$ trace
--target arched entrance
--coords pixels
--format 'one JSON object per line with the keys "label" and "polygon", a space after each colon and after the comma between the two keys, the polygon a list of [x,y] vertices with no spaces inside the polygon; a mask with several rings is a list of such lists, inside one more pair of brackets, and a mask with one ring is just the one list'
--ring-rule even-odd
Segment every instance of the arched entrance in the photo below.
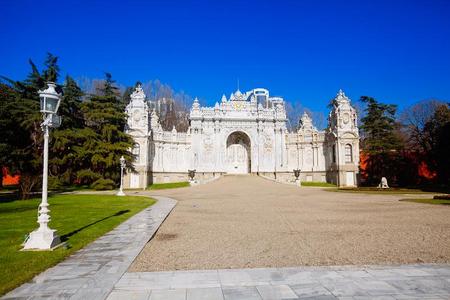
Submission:
{"label": "arched entrance", "polygon": [[226,146],[226,158],[227,172],[234,174],[245,174],[250,172],[251,168],[251,144],[250,139],[246,133],[239,131],[237,131],[232,133],[228,136]]}

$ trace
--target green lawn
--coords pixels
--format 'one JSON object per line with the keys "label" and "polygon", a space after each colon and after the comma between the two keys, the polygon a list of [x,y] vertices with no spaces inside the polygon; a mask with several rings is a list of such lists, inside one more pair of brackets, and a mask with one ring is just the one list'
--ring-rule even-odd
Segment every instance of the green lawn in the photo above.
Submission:
{"label": "green lawn", "polygon": [[445,205],[450,205],[450,200],[442,199],[431,199],[427,198],[429,199],[401,199],[400,201],[414,202],[417,203],[436,204]]}
{"label": "green lawn", "polygon": [[324,182],[301,182],[301,185],[306,187],[310,186],[311,187],[336,187],[336,185],[330,183]]}
{"label": "green lawn", "polygon": [[29,280],[36,275],[61,261],[75,251],[80,249],[97,238],[113,229],[119,224],[143,209],[153,204],[155,200],[145,197],[132,196],[122,197],[107,195],[56,195],[49,199],[52,220],[49,225],[53,229],[57,229],[62,240],[68,242],[68,247],[60,247],[53,251],[19,251],[26,235],[37,227],[37,208],[41,199],[19,200],[7,202],[0,202],[0,296],[8,291]]}
{"label": "green lawn", "polygon": [[190,186],[189,182],[175,182],[173,183],[165,183],[153,184],[149,186],[149,189],[154,190],[166,189],[177,188],[186,187]]}

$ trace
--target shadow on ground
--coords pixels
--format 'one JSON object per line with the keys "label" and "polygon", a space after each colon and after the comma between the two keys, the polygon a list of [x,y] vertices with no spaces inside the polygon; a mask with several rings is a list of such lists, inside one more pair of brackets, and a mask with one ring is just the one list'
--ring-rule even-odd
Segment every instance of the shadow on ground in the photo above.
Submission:
{"label": "shadow on ground", "polygon": [[103,218],[91,223],[77,229],[69,233],[65,234],[60,237],[62,242],[63,242],[67,241],[70,237],[84,230],[85,229],[90,227],[103,221],[113,217],[122,215],[126,213],[130,212],[130,210],[121,210],[114,214]]}

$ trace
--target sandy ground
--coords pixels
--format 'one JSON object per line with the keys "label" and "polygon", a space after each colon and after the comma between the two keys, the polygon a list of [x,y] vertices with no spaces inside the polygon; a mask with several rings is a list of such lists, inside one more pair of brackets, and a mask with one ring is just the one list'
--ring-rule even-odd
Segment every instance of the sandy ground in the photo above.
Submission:
{"label": "sandy ground", "polygon": [[275,183],[255,176],[226,176],[209,184],[193,187],[152,192],[148,194],[168,196],[180,201],[154,237],[146,246],[131,266],[129,271],[158,271],[167,270],[295,266],[306,265],[391,264],[427,262],[450,263],[450,207],[397,201],[405,196],[374,195],[328,192],[318,188],[303,188]]}

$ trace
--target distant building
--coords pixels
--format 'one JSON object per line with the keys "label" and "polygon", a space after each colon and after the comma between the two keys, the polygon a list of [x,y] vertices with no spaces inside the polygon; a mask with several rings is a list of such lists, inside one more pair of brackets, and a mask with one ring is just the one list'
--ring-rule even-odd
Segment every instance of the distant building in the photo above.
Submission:
{"label": "distant building", "polygon": [[359,141],[356,110],[350,105],[350,100],[341,89],[335,98],[334,105],[329,115],[328,127],[322,132],[313,127],[312,119],[305,112],[300,120],[299,129],[295,132],[288,132],[285,105],[283,98],[270,96],[268,90],[259,88],[243,93],[238,90],[227,99],[225,95],[212,107],[204,107],[195,99],[190,112],[190,126],[187,132],[163,131],[155,110],[150,110],[146,97],[141,87],[137,87],[126,110],[128,115],[127,132],[134,138],[135,144],[133,151],[135,158],[134,164],[136,172],[129,172],[125,178],[125,186],[131,188],[143,188],[152,183],[187,181],[188,170],[195,169],[198,181],[206,181],[224,174],[244,174],[251,173],[272,178],[281,182],[291,182],[295,181],[293,169],[301,169],[300,181],[314,181],[334,183],[340,186],[357,186],[359,159]]}

